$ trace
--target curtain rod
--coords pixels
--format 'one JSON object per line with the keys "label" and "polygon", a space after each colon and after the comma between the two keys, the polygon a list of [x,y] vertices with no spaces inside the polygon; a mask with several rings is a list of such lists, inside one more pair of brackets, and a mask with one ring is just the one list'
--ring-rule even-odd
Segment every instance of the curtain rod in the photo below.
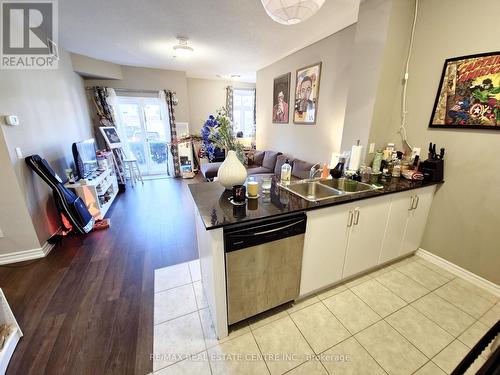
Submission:
{"label": "curtain rod", "polygon": [[[145,93],[158,94],[160,90],[156,90],[136,89],[131,89],[121,88],[117,88],[109,87],[112,88],[116,92],[121,92],[140,93]],[[88,87],[85,89],[90,90],[94,88],[95,87]],[[175,93],[177,92],[173,91],[174,94],[177,94]]]}
{"label": "curtain rod", "polygon": [[151,93],[158,94],[160,90],[152,90],[134,89],[116,88],[112,88],[117,92],[123,92],[142,93]]}

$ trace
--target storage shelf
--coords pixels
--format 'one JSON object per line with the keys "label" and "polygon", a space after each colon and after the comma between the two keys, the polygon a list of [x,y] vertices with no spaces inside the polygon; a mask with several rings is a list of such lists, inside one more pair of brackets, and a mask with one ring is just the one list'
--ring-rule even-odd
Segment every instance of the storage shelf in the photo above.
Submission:
{"label": "storage shelf", "polygon": [[77,181],[74,183],[66,183],[64,186],[68,188],[75,188],[85,186],[93,186],[97,187],[99,185],[103,182],[105,178],[112,174],[113,170],[112,168],[109,168],[104,171],[98,176],[91,180],[87,180],[87,183],[82,184],[81,182]]}
{"label": "storage shelf", "polygon": [[118,189],[117,189],[113,191],[113,194],[112,194],[110,199],[105,203],[101,205],[100,203],[100,209],[102,218],[104,218],[104,217],[109,209],[115,198],[118,193]]}
{"label": "storage shelf", "polygon": [[[102,191],[98,192],[98,196],[101,196],[105,194],[109,188],[113,185],[113,180],[109,178],[106,184],[106,185],[101,186],[100,189]],[[97,186],[99,186],[98,184]]]}
{"label": "storage shelf", "polygon": [[0,298],[1,302],[0,317],[0,324],[11,324],[15,326],[15,331],[11,333],[5,342],[3,347],[0,353],[0,374],[4,374],[7,368],[14,351],[20,339],[23,335],[21,330],[13,314],[2,290],[0,288]]}

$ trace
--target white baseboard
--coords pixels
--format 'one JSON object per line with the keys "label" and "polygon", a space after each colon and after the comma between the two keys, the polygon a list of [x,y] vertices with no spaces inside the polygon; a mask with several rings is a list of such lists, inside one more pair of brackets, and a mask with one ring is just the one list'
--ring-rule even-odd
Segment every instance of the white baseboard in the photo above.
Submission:
{"label": "white baseboard", "polygon": [[[46,241],[42,247],[33,249],[15,252],[4,254],[0,254],[0,265],[15,263],[35,259],[42,258],[48,255],[53,248],[54,248],[55,244],[50,244]],[[59,229],[54,235],[61,233],[61,229]]]}
{"label": "white baseboard", "polygon": [[445,269],[450,272],[465,279],[475,285],[482,288],[499,297],[500,297],[500,286],[477,275],[469,271],[434,254],[419,247],[415,254],[420,257]]}

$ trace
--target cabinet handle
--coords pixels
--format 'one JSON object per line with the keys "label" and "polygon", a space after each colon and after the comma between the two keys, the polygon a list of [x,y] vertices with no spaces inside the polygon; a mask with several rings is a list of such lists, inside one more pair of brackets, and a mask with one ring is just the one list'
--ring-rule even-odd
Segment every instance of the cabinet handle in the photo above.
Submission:
{"label": "cabinet handle", "polygon": [[356,208],[354,215],[354,225],[358,225],[360,213],[361,212],[357,209]]}
{"label": "cabinet handle", "polygon": [[419,196],[415,196],[416,200],[415,206],[414,209],[416,209],[418,207],[419,203]]}
{"label": "cabinet handle", "polygon": [[351,227],[352,226],[353,218],[353,212],[351,211],[349,211],[349,215],[348,220],[347,227]]}
{"label": "cabinet handle", "polygon": [[411,200],[409,210],[410,211],[414,209],[414,206],[415,196],[411,196]]}

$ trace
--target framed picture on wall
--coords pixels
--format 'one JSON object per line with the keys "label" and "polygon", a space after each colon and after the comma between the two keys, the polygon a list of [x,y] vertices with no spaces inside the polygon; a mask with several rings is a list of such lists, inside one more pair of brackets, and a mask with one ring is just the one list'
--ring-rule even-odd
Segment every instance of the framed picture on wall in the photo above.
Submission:
{"label": "framed picture on wall", "polygon": [[500,130],[500,52],[487,53],[451,58],[445,61],[441,78],[430,122],[429,127],[434,128],[479,129],[491,129]]}
{"label": "framed picture on wall", "polygon": [[319,62],[297,70],[296,77],[294,112],[294,123],[299,124],[315,124],[317,115],[320,84],[321,66],[321,62]]}
{"label": "framed picture on wall", "polygon": [[109,127],[101,127],[99,128],[106,142],[106,143],[110,149],[118,148],[122,147],[121,141],[119,136],[115,127],[111,126]]}
{"label": "framed picture on wall", "polygon": [[289,107],[290,87],[290,83],[291,73],[289,72],[274,79],[273,90],[273,106],[272,123],[289,123]]}

